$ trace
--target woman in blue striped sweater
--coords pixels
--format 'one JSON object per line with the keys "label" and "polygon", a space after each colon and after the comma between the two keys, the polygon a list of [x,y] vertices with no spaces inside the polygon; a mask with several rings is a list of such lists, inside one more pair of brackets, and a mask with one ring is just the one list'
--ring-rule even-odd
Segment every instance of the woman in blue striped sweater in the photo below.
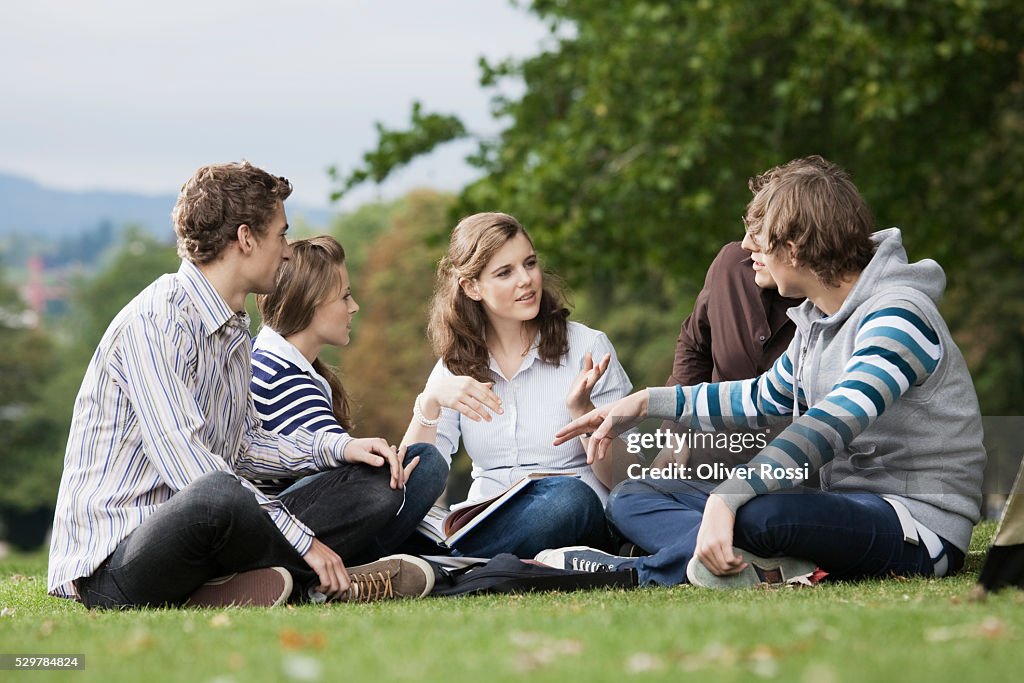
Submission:
{"label": "woman in blue striped sweater", "polygon": [[[318,358],[324,346],[344,347],[349,343],[352,321],[359,308],[353,296],[342,245],[327,235],[291,243],[292,257],[282,266],[274,292],[256,297],[264,324],[253,344],[251,394],[265,429],[286,435],[301,426],[312,432],[344,433],[353,427],[348,393],[335,372]],[[433,445],[415,442],[400,452],[404,487],[397,486],[387,468],[352,463],[333,470],[330,478],[318,473],[289,481],[257,482],[268,493],[279,493],[288,486],[289,494],[318,499],[324,486],[342,487],[330,508],[322,511],[321,524],[345,527],[334,534],[348,537],[351,557],[342,555],[346,563],[359,562],[391,553],[404,543],[444,489],[449,467]],[[337,510],[339,499],[345,510]]]}

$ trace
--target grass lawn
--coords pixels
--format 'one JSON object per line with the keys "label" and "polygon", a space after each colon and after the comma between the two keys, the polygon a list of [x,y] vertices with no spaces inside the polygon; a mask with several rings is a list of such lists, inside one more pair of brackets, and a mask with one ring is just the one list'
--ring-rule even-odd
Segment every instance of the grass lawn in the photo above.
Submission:
{"label": "grass lawn", "polygon": [[308,606],[282,609],[160,610],[89,612],[76,603],[45,596],[45,555],[13,556],[0,563],[0,653],[84,653],[85,670],[57,672],[2,672],[2,681],[192,681],[218,683],[253,681],[504,681],[524,678],[547,681],[701,680],[747,681],[761,679],[823,683],[846,681],[958,681],[1019,679],[1024,645],[1024,592],[1007,590],[978,604],[967,600],[995,525],[989,522],[977,528],[966,571],[956,578],[941,580],[889,580],[819,586],[814,589],[718,593],[685,586],[666,589],[425,600],[364,605]]}

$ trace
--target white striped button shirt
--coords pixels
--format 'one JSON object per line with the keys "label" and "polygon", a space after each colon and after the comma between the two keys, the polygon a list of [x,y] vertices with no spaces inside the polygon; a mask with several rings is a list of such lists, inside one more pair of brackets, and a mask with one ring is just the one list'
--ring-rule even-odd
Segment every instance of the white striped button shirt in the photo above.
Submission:
{"label": "white striped button shirt", "polygon": [[226,470],[237,475],[300,555],[308,551],[314,535],[278,501],[264,496],[243,478],[273,477],[288,472],[313,472],[338,466],[350,436],[297,430],[287,437],[262,430],[248,390],[251,373],[248,316],[233,311],[194,264],[185,260],[176,274],[163,275],[128,304],[111,323],[90,362],[75,404],[56,509],[50,553],[48,590],[59,597],[75,597],[72,580],[91,575],[125,537],[168,499],[204,473]]}
{"label": "white striped button shirt", "polygon": [[[593,391],[590,399],[597,406],[608,404],[629,394],[632,388],[629,378],[619,362],[611,343],[604,333],[575,322],[568,322],[569,351],[557,365],[546,363],[538,357],[536,343],[529,351],[517,373],[509,380],[503,376],[495,360],[491,358],[490,368],[494,385],[493,390],[502,400],[504,414],[492,415],[492,422],[474,422],[452,409],[442,408],[435,445],[448,462],[458,449],[460,436],[473,463],[473,482],[467,500],[480,500],[497,494],[531,472],[542,471],[578,472],[582,480],[593,488],[604,503],[609,493],[586,462],[586,453],[580,440],[576,438],[556,447],[552,445],[555,433],[572,420],[564,399],[583,366],[585,354],[591,352],[596,365],[607,352],[613,354],[608,367]],[[428,381],[453,374],[438,360]]]}

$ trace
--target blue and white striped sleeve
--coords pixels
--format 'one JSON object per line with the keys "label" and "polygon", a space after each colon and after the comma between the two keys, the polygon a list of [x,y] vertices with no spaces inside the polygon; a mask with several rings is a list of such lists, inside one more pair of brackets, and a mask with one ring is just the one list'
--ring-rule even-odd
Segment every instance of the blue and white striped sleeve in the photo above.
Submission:
{"label": "blue and white striped sleeve", "polygon": [[840,378],[827,395],[773,439],[761,453],[740,470],[746,470],[723,483],[713,492],[722,496],[734,511],[757,495],[796,486],[802,478],[774,478],[771,474],[780,468],[791,471],[817,471],[867,428],[911,387],[920,385],[934,372],[942,357],[942,348],[937,334],[919,308],[910,302],[900,301],[874,311],[863,318],[858,327],[853,351]]}
{"label": "blue and white striped sleeve", "polygon": [[[778,358],[770,369],[758,377],[749,379],[716,383],[703,383],[687,387],[680,386],[649,388],[650,402],[648,416],[676,420],[685,426],[702,431],[738,428],[754,428],[771,419],[794,414],[792,354],[796,352],[796,341],[786,352]],[[801,388],[797,401],[801,411],[806,410],[806,400]]]}

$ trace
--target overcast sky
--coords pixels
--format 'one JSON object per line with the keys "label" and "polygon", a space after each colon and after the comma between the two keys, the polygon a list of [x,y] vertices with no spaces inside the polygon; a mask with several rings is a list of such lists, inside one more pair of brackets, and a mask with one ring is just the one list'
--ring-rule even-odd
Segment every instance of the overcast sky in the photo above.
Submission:
{"label": "overcast sky", "polygon": [[[457,113],[472,130],[491,134],[497,129],[489,116],[489,94],[478,85],[480,55],[493,60],[538,53],[547,31],[537,18],[506,0],[160,0],[29,0],[4,4],[0,34],[0,170],[26,176],[52,187],[174,193],[200,164],[244,158],[294,182],[296,200],[326,207],[329,185],[325,168],[336,163],[343,170],[353,167],[375,142],[374,120],[398,127],[407,121],[412,101],[419,98],[428,110]],[[419,184],[457,190],[474,176],[462,159],[472,146],[457,142],[412,165],[381,189],[386,198]],[[345,208],[377,195],[369,186],[344,202]]]}

